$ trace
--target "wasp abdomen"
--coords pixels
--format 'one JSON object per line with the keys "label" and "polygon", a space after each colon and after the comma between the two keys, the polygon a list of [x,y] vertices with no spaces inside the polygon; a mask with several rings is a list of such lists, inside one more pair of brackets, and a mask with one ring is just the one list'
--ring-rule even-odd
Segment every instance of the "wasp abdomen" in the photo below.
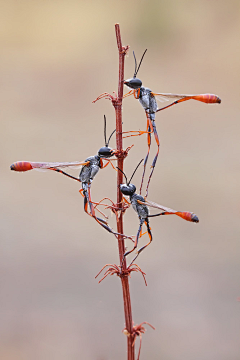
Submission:
{"label": "wasp abdomen", "polygon": [[25,171],[29,171],[29,170],[33,169],[33,168],[30,162],[22,161],[18,162],[16,162],[11,165],[10,168],[12,170],[21,172]]}
{"label": "wasp abdomen", "polygon": [[202,102],[209,103],[219,103],[219,104],[221,103],[221,99],[217,96],[213,94],[201,94],[203,95],[198,95],[191,97],[194,99]]}
{"label": "wasp abdomen", "polygon": [[177,215],[186,220],[187,221],[194,222],[198,223],[199,221],[199,220],[196,214],[195,214],[191,212],[176,212],[176,216]]}

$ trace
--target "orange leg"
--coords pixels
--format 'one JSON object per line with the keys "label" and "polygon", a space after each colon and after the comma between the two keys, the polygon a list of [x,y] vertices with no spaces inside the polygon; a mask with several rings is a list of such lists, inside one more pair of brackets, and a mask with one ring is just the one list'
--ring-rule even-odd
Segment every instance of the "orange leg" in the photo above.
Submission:
{"label": "orange leg", "polygon": [[[96,216],[95,211],[95,207],[94,207],[92,202],[91,199],[90,186],[88,189],[88,204],[87,202],[86,207],[87,207],[89,203],[90,213],[91,213],[90,215],[101,225],[107,230],[110,232],[111,232],[113,231],[107,226],[107,222],[104,220],[97,217]],[[85,211],[87,212],[86,209]],[[110,229],[111,231],[109,231]]]}
{"label": "orange leg", "polygon": [[[134,251],[137,247],[139,238],[142,230],[142,226],[144,222],[144,219],[142,219],[141,218],[140,223],[137,235],[135,240],[134,247],[133,246],[132,250],[127,251],[124,255],[122,260],[121,269],[122,267],[122,266],[127,255],[128,255]],[[129,266],[131,266],[131,265],[136,258],[138,256],[136,256]]]}
{"label": "orange leg", "polygon": [[143,165],[144,167],[142,177],[140,188],[140,194],[141,194],[144,178],[145,174],[146,166],[148,159],[150,150],[151,142],[151,134],[152,130],[151,125],[151,121],[147,113],[146,112],[147,118],[147,126],[148,138],[147,136],[148,144],[148,151],[144,161],[144,165]]}
{"label": "orange leg", "polygon": [[152,168],[148,181],[146,189],[146,198],[148,195],[148,190],[151,178],[156,164],[159,153],[160,147],[160,142],[157,131],[155,123],[155,121],[150,121],[150,126],[152,131],[153,130],[156,142],[158,147],[157,152],[152,163],[151,168]]}
{"label": "orange leg", "polygon": [[55,168],[49,168],[49,170],[52,170],[60,173],[79,182],[81,182],[80,179],[68,174],[65,172],[59,169]]}
{"label": "orange leg", "polygon": [[[88,201],[84,200],[84,210],[88,215],[93,216],[88,212],[87,207],[88,209]],[[102,212],[98,209],[97,210],[96,206],[100,204],[98,203],[91,202],[91,204],[97,204],[94,206],[94,210],[96,208],[96,210],[100,212],[107,220],[109,218]],[[80,189],[79,192],[84,198],[85,200],[86,196],[83,194],[84,190],[82,189]]]}
{"label": "orange leg", "polygon": [[81,189],[80,188],[79,193],[84,197],[83,193],[83,189]]}
{"label": "orange leg", "polygon": [[148,129],[145,131],[138,130],[136,131],[132,131],[122,132],[122,134],[129,133],[138,133],[136,134],[135,134],[127,136],[123,136],[123,138],[126,138],[136,136],[140,136],[147,133],[148,135],[149,133]]}
{"label": "orange leg", "polygon": [[126,204],[131,205],[131,204],[124,196],[122,200],[124,204],[125,201]]}
{"label": "orange leg", "polygon": [[105,165],[102,166],[102,169],[108,166],[108,165],[110,161],[108,160]]}
{"label": "orange leg", "polygon": [[[96,217],[95,210],[95,209],[91,200],[90,188],[89,186],[87,191],[85,191],[84,198],[84,209],[86,213],[87,213],[91,216],[104,228],[109,232],[113,234],[117,237],[119,235],[123,236],[123,238],[128,238],[132,239],[132,238],[120,233],[112,231],[112,230],[108,225],[106,221],[100,218]],[[89,203],[90,210],[90,214],[87,210],[88,205]]]}
{"label": "orange leg", "polygon": [[[79,192],[84,198],[84,210],[88,215],[92,216],[92,214],[88,212],[88,201],[85,195],[83,194],[84,190],[82,189],[80,189]],[[96,210],[102,214],[107,220],[109,218],[102,212],[98,209],[97,210],[96,206],[100,204],[92,202],[90,203],[93,204],[97,204],[94,206],[94,210],[96,208]]]}
{"label": "orange leg", "polygon": [[162,110],[166,109],[172,106],[177,104],[191,99],[191,97],[187,97],[187,98],[177,100],[171,104],[162,108],[157,110],[156,112],[158,112]]}
{"label": "orange leg", "polygon": [[112,163],[112,160],[109,160],[110,164],[115,171],[118,171]]}
{"label": "orange leg", "polygon": [[145,222],[146,226],[147,226],[147,230],[149,237],[149,242],[138,250],[137,253],[137,254],[130,264],[129,266],[131,266],[136,259],[139,255],[152,241],[152,237],[151,228],[150,228],[148,219],[147,219],[144,221],[141,223]]}
{"label": "orange leg", "polygon": [[[100,222],[98,221],[105,223],[107,226],[107,222],[104,220],[96,217],[95,212],[95,209],[92,202],[88,199],[91,199],[90,192],[90,188],[88,188],[88,191],[81,189],[80,188],[79,192],[84,198],[84,210],[87,214],[96,219],[97,222]],[[88,210],[88,204],[90,208],[90,213]],[[101,213],[102,212],[97,209],[96,210],[97,210]],[[103,213],[102,214],[107,218]]]}
{"label": "orange leg", "polygon": [[[117,170],[112,163],[112,160],[109,160],[108,160],[106,164],[102,167],[102,169],[108,166],[110,162],[110,166],[111,165],[113,169],[117,171]],[[118,159],[113,159],[113,160],[117,160]]]}
{"label": "orange leg", "polygon": [[[90,204],[95,204],[94,209],[96,208],[97,211],[101,213],[107,220],[109,218],[102,212],[98,209],[96,207],[101,203],[90,202],[92,203]],[[88,201],[84,200],[84,210],[88,215],[92,216],[93,215],[89,213],[87,209],[88,207]],[[84,199],[86,198],[84,194],[83,195],[84,190],[82,189],[80,189],[79,192],[84,198]]]}
{"label": "orange leg", "polygon": [[125,98],[134,94],[134,90],[130,90],[129,92],[124,95],[123,94],[123,98]]}
{"label": "orange leg", "polygon": [[146,234],[147,232],[147,231],[143,233],[142,232],[141,230],[140,237],[140,238]]}

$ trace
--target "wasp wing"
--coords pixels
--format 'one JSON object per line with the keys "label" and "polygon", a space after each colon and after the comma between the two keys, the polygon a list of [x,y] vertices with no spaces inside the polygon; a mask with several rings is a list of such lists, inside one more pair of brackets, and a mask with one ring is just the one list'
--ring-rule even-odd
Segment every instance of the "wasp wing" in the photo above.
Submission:
{"label": "wasp wing", "polygon": [[75,161],[77,162],[41,162],[31,162],[31,164],[32,168],[40,171],[56,169],[74,168],[78,168],[81,166],[87,165],[91,162],[90,161],[84,162]]}
{"label": "wasp wing", "polygon": [[[221,100],[217,95],[213,94],[182,94],[162,93],[152,93],[152,95],[156,97],[156,99],[162,103],[163,102],[167,101],[171,101],[171,104],[170,104],[165,107],[170,107],[171,105],[185,101],[192,99],[195,100],[209,104],[217,103],[221,103]],[[161,110],[161,109],[162,108],[158,109]]]}
{"label": "wasp wing", "polygon": [[145,202],[140,202],[142,201],[137,200],[140,204],[144,204],[148,206],[162,210],[162,215],[167,215],[174,214],[184,219],[184,220],[197,223],[199,220],[196,214],[192,213],[193,212],[177,211],[172,209],[158,204],[150,201],[149,200],[145,200]]}
{"label": "wasp wing", "polygon": [[[179,102],[188,100],[190,95],[176,94],[166,93],[152,93],[152,95],[154,95],[159,104],[159,109],[171,106],[173,104],[177,101]],[[169,106],[168,104],[167,106],[166,102],[170,102]]]}
{"label": "wasp wing", "polygon": [[28,171],[34,169],[42,171],[49,170],[47,169],[51,170],[69,167],[76,168],[77,168],[84,165],[88,165],[90,161],[84,162],[77,162],[79,161],[73,162],[62,162],[64,163],[57,162],[53,163],[47,162],[33,162],[23,161],[19,161],[14,163],[10,166],[11,171],[12,170],[21,172],[26,171]]}
{"label": "wasp wing", "polygon": [[143,202],[139,200],[138,199],[138,203],[147,205],[148,206],[162,210],[164,212],[166,212],[174,214],[179,211],[177,211],[172,209],[158,204],[145,199],[145,202]]}

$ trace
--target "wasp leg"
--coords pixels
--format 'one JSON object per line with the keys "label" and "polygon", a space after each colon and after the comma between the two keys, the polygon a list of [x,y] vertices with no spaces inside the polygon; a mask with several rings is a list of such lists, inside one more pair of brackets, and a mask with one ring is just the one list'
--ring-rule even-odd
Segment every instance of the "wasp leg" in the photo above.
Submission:
{"label": "wasp leg", "polygon": [[[125,238],[132,238],[123,234],[117,233],[119,232],[114,232],[108,225],[106,221],[96,216],[94,207],[92,202],[91,201],[90,187],[88,184],[88,189],[83,191],[84,197],[84,210],[91,216],[105,229],[110,233],[114,234],[116,236],[120,235],[124,237]],[[87,210],[88,205],[89,203],[90,212],[89,214]]]}
{"label": "wasp leg", "polygon": [[[109,162],[112,167],[115,171],[118,171],[112,163],[112,160],[109,160]],[[115,159],[114,158],[114,160],[115,160]]]}
{"label": "wasp leg", "polygon": [[158,216],[170,214],[171,213],[162,212],[161,213],[150,215],[148,215],[148,219],[150,217],[157,217]]}
{"label": "wasp leg", "polygon": [[144,134],[149,133],[149,131],[147,130],[145,131],[137,130],[135,131],[130,131],[122,132],[122,134],[133,133],[138,133],[136,134],[129,135],[127,136],[123,136],[123,138],[126,138],[136,136],[140,136]]}
{"label": "wasp leg", "polygon": [[130,90],[129,92],[124,95],[123,94],[123,98],[125,98],[134,94],[134,90]]}
{"label": "wasp leg", "polygon": [[136,259],[139,255],[152,241],[152,237],[151,228],[150,229],[148,218],[147,220],[146,218],[145,223],[147,227],[147,231],[149,236],[149,240],[150,239],[148,243],[137,251],[137,254],[130,264],[129,266],[131,266]]}
{"label": "wasp leg", "polygon": [[[89,199],[90,192],[90,188],[88,188],[88,190],[83,189],[84,203],[84,210],[88,215],[92,217],[99,223],[103,226],[105,224],[108,228],[106,221],[100,218],[99,218],[95,215],[95,211],[92,203],[91,202],[91,196]],[[88,209],[88,205],[89,205],[90,211],[89,213]],[[81,193],[81,189],[79,192]],[[109,229],[111,230],[110,227]]]}
{"label": "wasp leg", "polygon": [[173,103],[162,108],[157,110],[156,112],[158,112],[162,110],[166,109],[176,104],[180,103],[184,101],[186,101],[192,98],[188,97],[185,97],[187,98],[177,100],[173,102]]}
{"label": "wasp leg", "polygon": [[[134,247],[133,246],[132,250],[126,252],[123,257],[121,267],[122,268],[124,261],[127,255],[129,255],[131,253],[137,248],[138,242],[142,228],[143,222],[144,224],[144,219],[140,219],[140,223],[137,235],[135,240]],[[130,265],[129,266],[134,262],[132,261]],[[134,259],[135,261],[136,256]]]}
{"label": "wasp leg", "polygon": [[[114,170],[118,171],[114,166],[111,161],[112,160],[108,160],[104,166],[103,165],[102,169],[108,166],[109,164],[110,162],[110,164]],[[115,160],[114,158],[113,160]],[[117,160],[117,159],[116,158],[116,160]]]}
{"label": "wasp leg", "polygon": [[110,161],[108,160],[105,165],[102,166],[102,169],[108,166]]}
{"label": "wasp leg", "polygon": [[81,189],[80,188],[79,192],[84,198],[83,191],[85,190]]}
{"label": "wasp leg", "polygon": [[[88,199],[88,195],[86,194],[86,190],[80,189],[79,192],[84,198],[84,210],[89,216],[94,217],[91,213],[89,213],[87,209],[88,209],[89,200]],[[106,218],[108,218],[107,216],[98,209],[96,209],[98,211]],[[104,222],[107,224],[108,223],[104,220],[100,218],[97,218],[99,221]],[[101,203],[94,203],[92,202],[90,203],[95,205],[94,208],[100,204]],[[84,194],[85,192],[85,196]]]}
{"label": "wasp leg", "polygon": [[155,123],[155,121],[151,121],[151,126],[150,124],[152,131],[153,129],[154,134],[158,149],[151,166],[152,169],[150,174],[149,177],[146,189],[146,198],[148,195],[148,190],[151,178],[156,164],[159,153],[160,147],[160,142],[157,131]]}
{"label": "wasp leg", "polygon": [[147,121],[148,137],[147,136],[148,144],[148,151],[144,161],[143,167],[144,166],[142,177],[140,188],[140,196],[141,194],[142,188],[145,174],[146,166],[148,159],[150,150],[151,142],[151,131],[152,133],[151,125],[151,121],[148,115],[147,116]]}
{"label": "wasp leg", "polygon": [[124,204],[124,202],[129,205],[131,205],[131,204],[124,196],[122,201]]}
{"label": "wasp leg", "polygon": [[81,182],[80,179],[70,175],[63,171],[59,169],[55,168],[51,168],[49,169],[60,173],[75,180],[79,182]]}
{"label": "wasp leg", "polygon": [[111,229],[112,228],[108,227],[107,222],[104,220],[96,216],[94,207],[91,201],[90,187],[88,187],[87,196],[87,200],[89,205],[90,211],[90,215],[102,226],[109,232],[114,233]]}

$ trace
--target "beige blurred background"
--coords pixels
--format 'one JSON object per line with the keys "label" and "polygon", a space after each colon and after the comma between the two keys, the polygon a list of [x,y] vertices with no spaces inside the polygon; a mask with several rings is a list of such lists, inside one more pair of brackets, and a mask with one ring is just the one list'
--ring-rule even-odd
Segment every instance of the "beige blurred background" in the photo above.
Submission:
{"label": "beige blurred background", "polygon": [[[209,105],[192,101],[181,104],[158,114],[156,121],[161,140],[160,156],[151,184],[149,199],[172,208],[193,211],[200,217],[200,223],[196,225],[183,221],[177,217],[151,218],[153,243],[139,258],[138,263],[147,274],[147,288],[140,275],[134,273],[130,281],[134,322],[148,321],[156,327],[155,331],[149,329],[143,338],[141,359],[184,360],[238,360],[240,356],[239,336],[240,324],[240,272],[239,257],[240,213],[239,168],[240,146],[239,140],[240,28],[240,1],[175,1],[25,1],[0,1],[0,48],[1,170],[1,285],[0,358],[6,360],[75,360],[79,359],[118,360],[126,358],[126,340],[121,331],[124,327],[122,296],[119,279],[110,276],[100,286],[94,277],[105,263],[119,263],[116,240],[83,212],[83,201],[78,192],[79,184],[56,173],[41,172],[17,173],[9,171],[10,164],[19,160],[60,162],[82,160],[96,153],[103,144],[103,114],[107,116],[108,134],[115,128],[114,111],[109,101],[103,100],[93,105],[92,101],[103,92],[117,90],[118,58],[114,28],[116,22],[120,22],[123,44],[132,46],[126,61],[125,78],[132,77],[134,68],[132,49],[139,59],[146,47],[148,51],[139,73],[144,85],[156,92],[189,93],[215,93],[221,97],[222,105]],[[116,173],[109,167],[99,172],[92,186],[93,200],[99,200],[106,195],[115,200],[116,185]],[[139,103],[131,97],[124,100],[123,118],[125,130],[146,129],[145,115]],[[142,136],[125,140],[125,147],[135,143],[124,166],[128,175],[147,151],[146,137]],[[136,234],[139,219],[131,208],[125,217],[125,229],[128,234]],[[133,179],[139,188],[141,171]],[[154,140],[149,165],[156,151]],[[114,218],[110,218],[110,225],[114,227]],[[141,245],[147,241],[146,237],[141,239]],[[114,147],[115,136],[109,145]]]}

